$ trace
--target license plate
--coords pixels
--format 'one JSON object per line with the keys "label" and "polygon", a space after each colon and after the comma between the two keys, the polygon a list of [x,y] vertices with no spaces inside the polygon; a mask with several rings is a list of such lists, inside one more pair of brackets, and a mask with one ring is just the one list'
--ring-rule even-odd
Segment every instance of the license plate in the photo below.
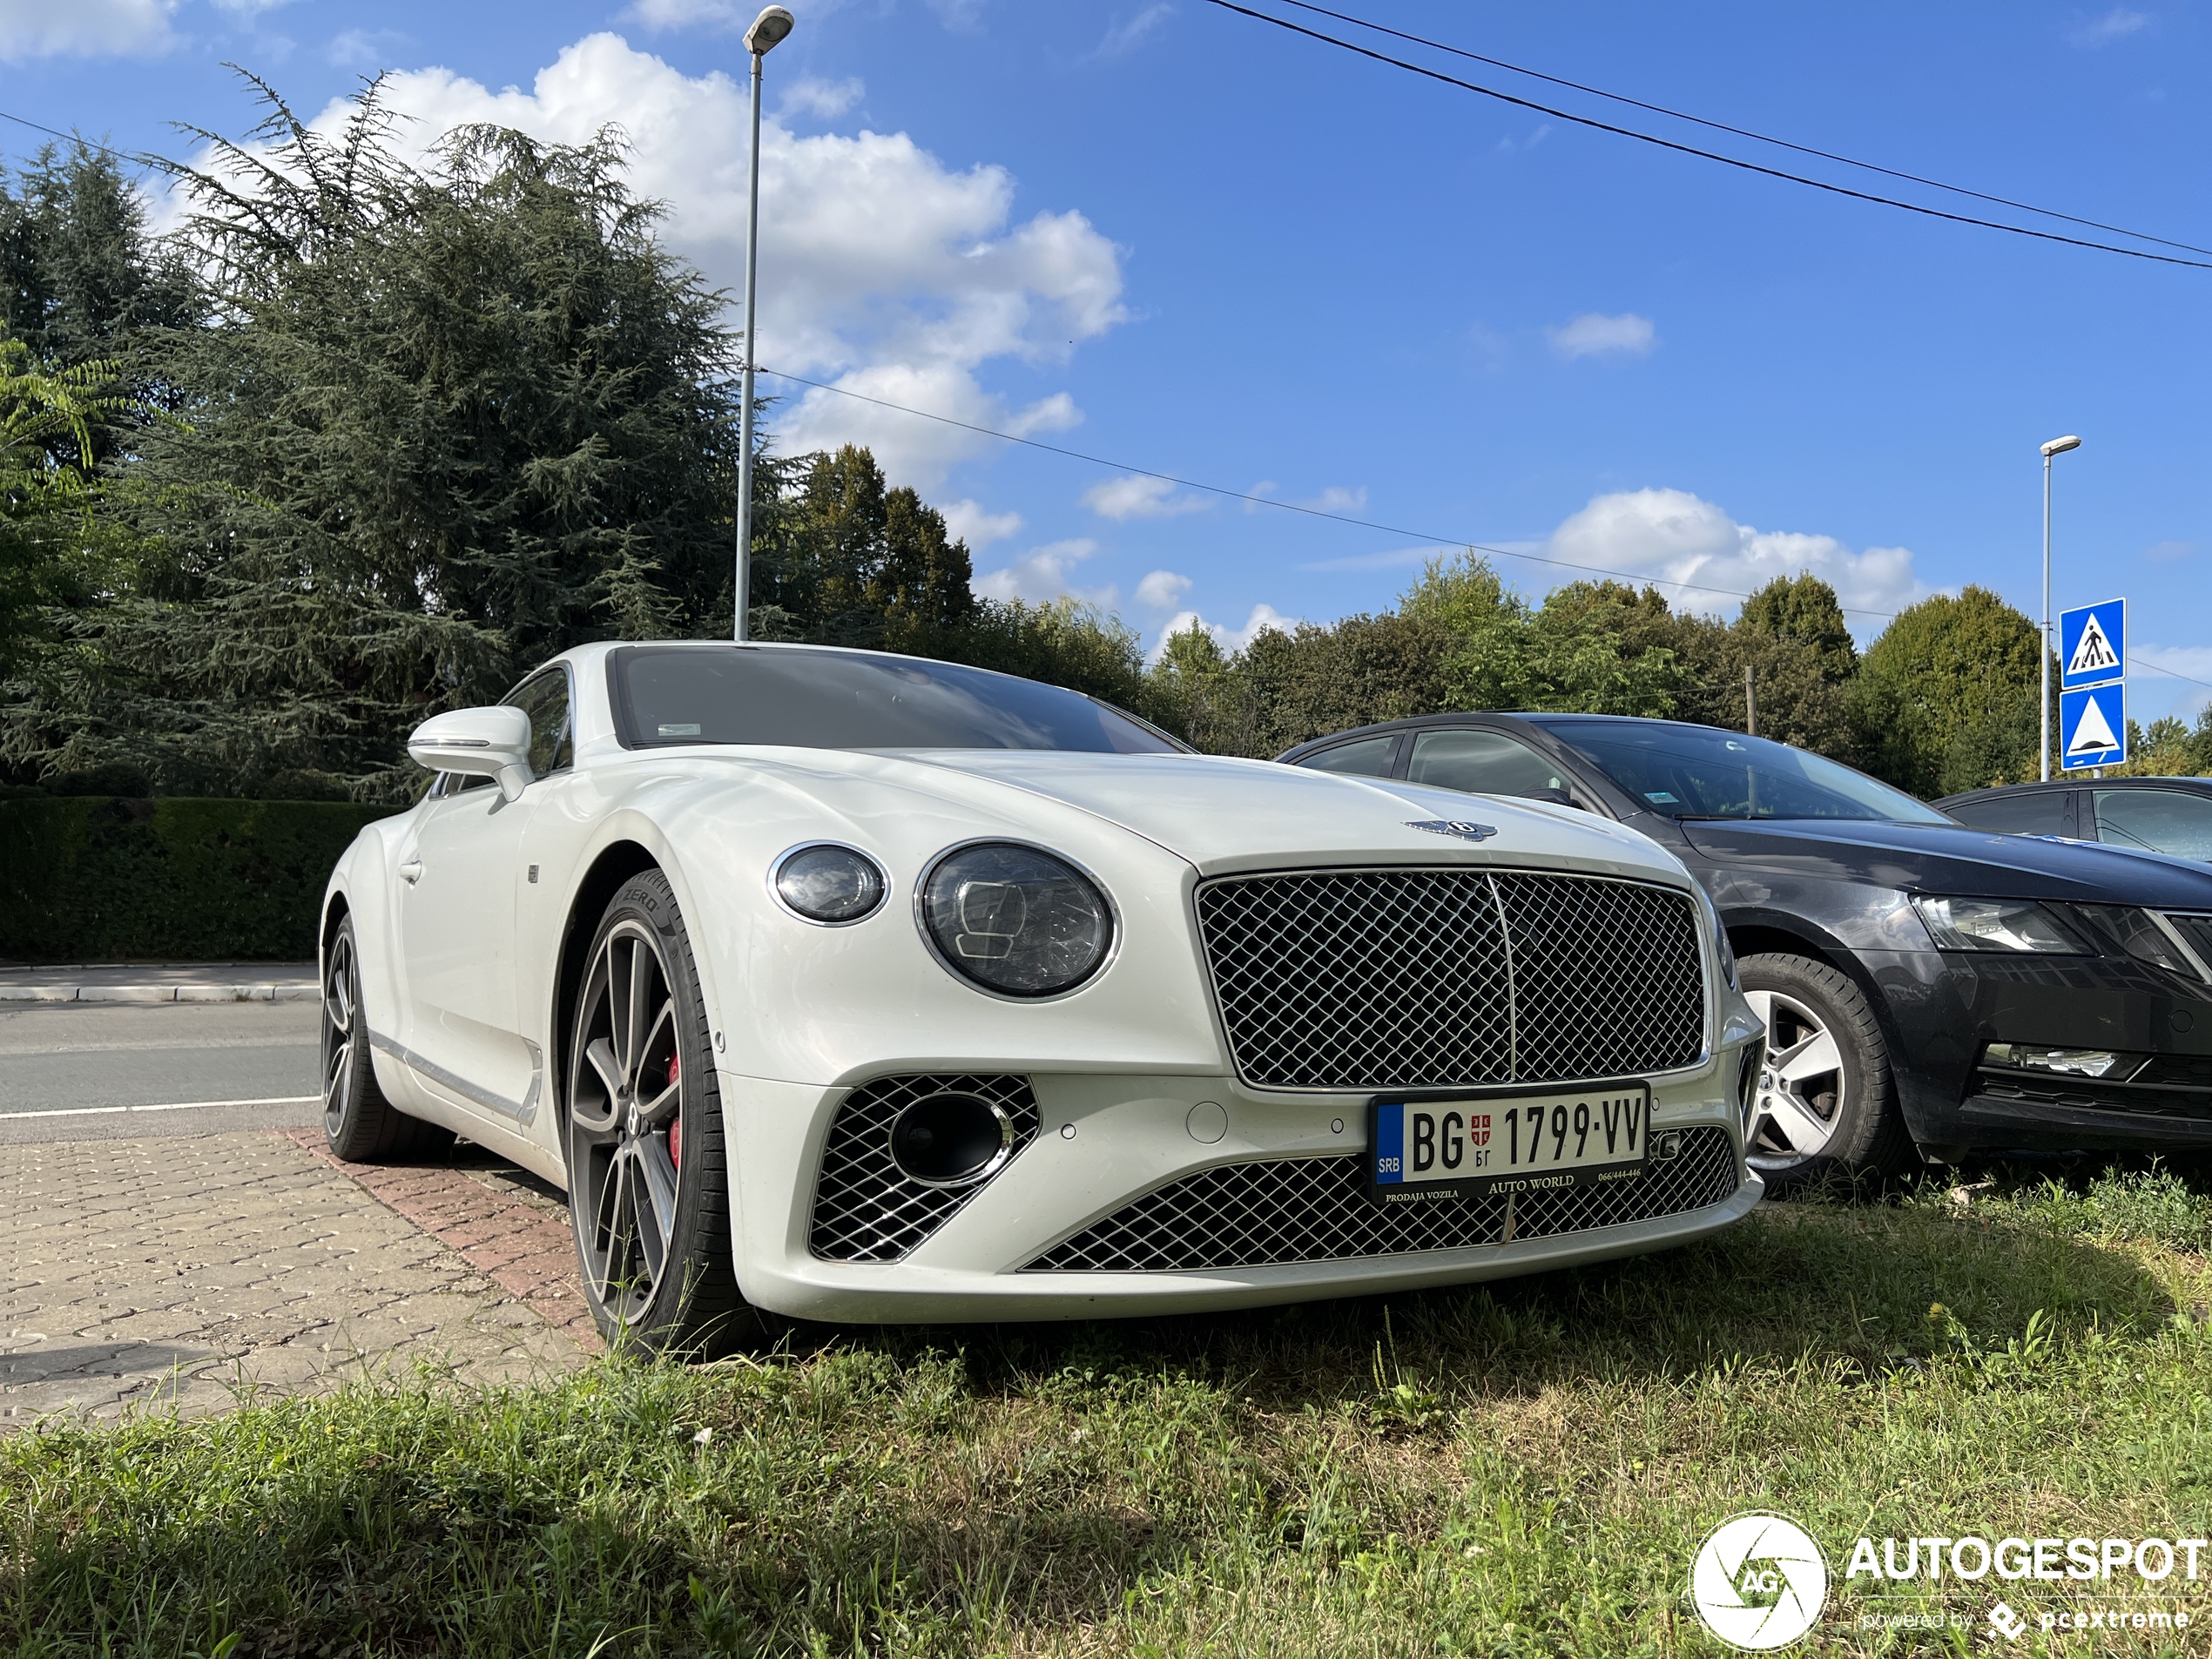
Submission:
{"label": "license plate", "polygon": [[1642,1175],[1649,1132],[1650,1090],[1642,1082],[1610,1082],[1539,1093],[1489,1091],[1433,1097],[1379,1096],[1369,1107],[1369,1195],[1382,1203],[1547,1190],[1635,1179]]}

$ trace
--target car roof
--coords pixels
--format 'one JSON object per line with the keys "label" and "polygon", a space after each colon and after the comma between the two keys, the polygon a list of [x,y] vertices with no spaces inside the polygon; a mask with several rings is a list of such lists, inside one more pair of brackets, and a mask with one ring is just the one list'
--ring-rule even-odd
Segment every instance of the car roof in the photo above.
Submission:
{"label": "car roof", "polygon": [[2133,776],[2113,779],[2067,778],[2014,785],[1995,786],[1954,794],[1931,803],[1940,809],[1959,803],[1966,803],[2026,793],[2086,787],[2107,790],[2179,787],[2187,792],[2212,794],[2212,778],[2177,776]]}

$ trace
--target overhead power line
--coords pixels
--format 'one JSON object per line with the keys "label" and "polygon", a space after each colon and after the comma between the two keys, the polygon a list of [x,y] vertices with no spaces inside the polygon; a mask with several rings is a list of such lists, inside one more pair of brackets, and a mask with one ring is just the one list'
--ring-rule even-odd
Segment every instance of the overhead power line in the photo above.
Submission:
{"label": "overhead power line", "polygon": [[95,151],[138,165],[145,165],[166,170],[173,165],[162,158],[147,153],[122,151],[107,145],[87,139],[78,134],[64,132],[45,125],[0,110],[0,118],[91,151]]}
{"label": "overhead power line", "polygon": [[[1412,539],[1415,542],[1529,562],[1590,576],[1613,577],[1628,582],[1676,588],[1742,601],[1751,597],[1743,592],[1640,573],[1581,564],[1515,550],[1402,528],[1168,474],[903,405],[756,363],[756,372],[867,404],[1130,475],[1248,503]],[[2143,668],[2212,690],[2211,683],[2142,662]],[[1840,606],[1846,612],[1887,621],[1898,615],[1865,607]]]}
{"label": "overhead power line", "polygon": [[2212,270],[2212,260],[2189,259],[1960,213],[1860,190],[1760,164],[1561,109],[1456,77],[1230,0],[1205,0],[1224,10],[1437,82],[1575,125],[1848,199],[1890,207],[1932,219],[2149,261],[2191,268]]}
{"label": "overhead power line", "polygon": [[1581,83],[1399,30],[1303,0],[1277,0],[1278,3],[1357,26],[1373,32],[1619,104],[1792,152],[1965,197],[2164,246],[2212,256],[2212,249],[2169,239],[1954,185],[1733,125]]}

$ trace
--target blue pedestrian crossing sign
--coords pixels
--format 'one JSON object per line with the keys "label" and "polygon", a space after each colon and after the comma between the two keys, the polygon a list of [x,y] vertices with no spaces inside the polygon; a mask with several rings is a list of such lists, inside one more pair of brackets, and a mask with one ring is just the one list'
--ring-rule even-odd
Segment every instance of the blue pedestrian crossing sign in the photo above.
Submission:
{"label": "blue pedestrian crossing sign", "polygon": [[2121,764],[2128,759],[2128,730],[2124,704],[2124,683],[2116,682],[2108,685],[2062,691],[2060,701],[2060,724],[2063,768],[2068,770]]}
{"label": "blue pedestrian crossing sign", "polygon": [[2126,646],[2126,602],[2123,597],[2060,612],[2060,650],[2062,689],[2068,690],[2122,679],[2125,674]]}

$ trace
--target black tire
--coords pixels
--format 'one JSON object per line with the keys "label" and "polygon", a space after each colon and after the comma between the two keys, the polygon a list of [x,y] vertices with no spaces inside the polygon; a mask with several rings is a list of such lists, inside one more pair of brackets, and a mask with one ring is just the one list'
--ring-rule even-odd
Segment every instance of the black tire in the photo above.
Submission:
{"label": "black tire", "polygon": [[323,967],[320,1061],[326,1142],[334,1155],[350,1163],[374,1163],[433,1154],[452,1144],[453,1131],[402,1113],[384,1096],[374,1076],[354,927],[349,915],[341,920],[326,950]]}
{"label": "black tire", "polygon": [[592,941],[572,1022],[564,1070],[563,1131],[571,1220],[584,1290],[596,1322],[607,1341],[657,1354],[705,1356],[756,1340],[769,1328],[739,1291],[733,1266],[728,1163],[708,1020],[685,925],[670,884],[658,869],[631,877],[610,901]]}
{"label": "black tire", "polygon": [[1916,1150],[1901,1115],[1885,1038],[1869,1000],[1850,977],[1818,961],[1784,953],[1749,956],[1739,964],[1743,991],[1769,1023],[1767,1055],[1747,1126],[1748,1158],[1777,1197],[1832,1179],[1878,1183],[1912,1166]]}

